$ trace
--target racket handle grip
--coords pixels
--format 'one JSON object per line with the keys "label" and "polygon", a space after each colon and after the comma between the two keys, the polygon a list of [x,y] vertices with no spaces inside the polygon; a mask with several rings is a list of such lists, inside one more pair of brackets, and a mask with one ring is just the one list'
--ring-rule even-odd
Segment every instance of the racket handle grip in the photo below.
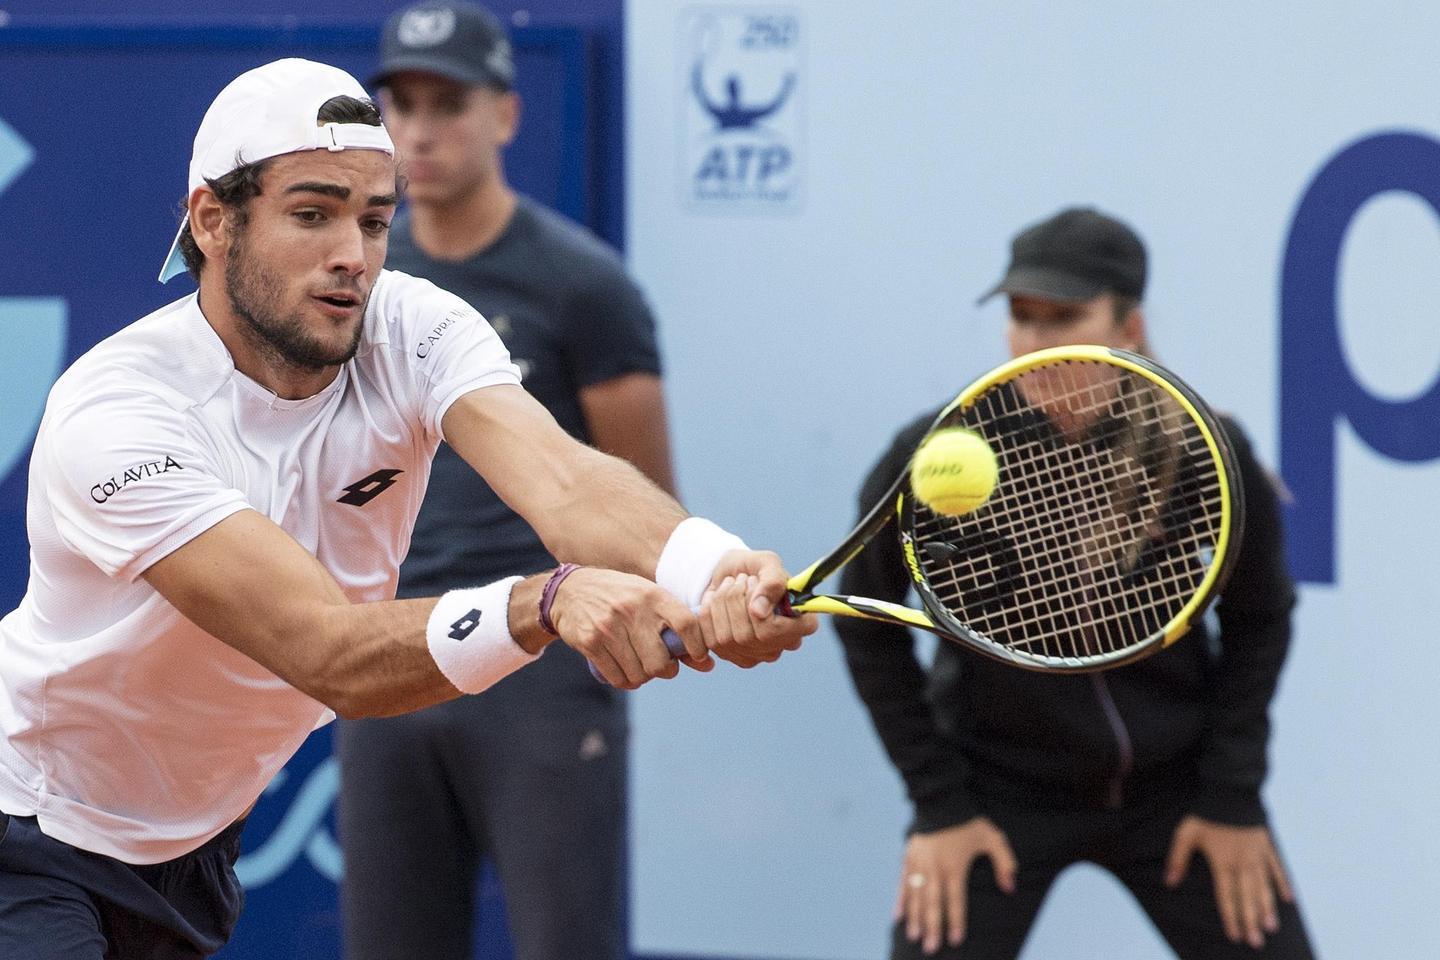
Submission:
{"label": "racket handle grip", "polygon": [[[661,632],[661,637],[667,649],[673,658],[679,659],[686,655],[686,650],[682,639],[673,629],[666,627]],[[603,676],[598,670],[593,662],[586,661],[594,678],[602,683],[606,682]]]}
{"label": "racket handle grip", "polygon": [[661,638],[673,658],[679,659],[685,656],[687,652],[683,640],[673,629],[666,627],[661,632]]}
{"label": "racket handle grip", "polygon": [[[673,658],[679,659],[686,655],[686,651],[683,642],[677,633],[667,626],[661,633],[661,637]],[[780,599],[774,610],[781,615],[792,618],[800,616],[792,608],[790,597],[788,593]],[[606,682],[603,676],[592,662],[586,662],[593,677],[602,683]]]}

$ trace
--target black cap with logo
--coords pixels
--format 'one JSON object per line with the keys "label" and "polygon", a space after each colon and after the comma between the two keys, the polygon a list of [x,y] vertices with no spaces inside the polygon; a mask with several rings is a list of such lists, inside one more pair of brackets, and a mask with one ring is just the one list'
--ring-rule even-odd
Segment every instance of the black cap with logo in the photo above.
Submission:
{"label": "black cap with logo", "polygon": [[1146,251],[1141,239],[1129,226],[1092,208],[1069,208],[1020,232],[1012,242],[1010,263],[1002,280],[978,300],[982,303],[998,293],[1017,294],[1064,302],[1083,302],[1107,292],[1138,299],[1143,296],[1146,279]]}
{"label": "black cap with logo", "polygon": [[466,84],[508,90],[514,86],[514,67],[511,47],[502,24],[492,13],[479,6],[457,0],[428,0],[397,12],[386,22],[382,36],[380,70],[368,80],[371,87],[384,87],[392,75],[406,71],[416,71],[436,74]]}

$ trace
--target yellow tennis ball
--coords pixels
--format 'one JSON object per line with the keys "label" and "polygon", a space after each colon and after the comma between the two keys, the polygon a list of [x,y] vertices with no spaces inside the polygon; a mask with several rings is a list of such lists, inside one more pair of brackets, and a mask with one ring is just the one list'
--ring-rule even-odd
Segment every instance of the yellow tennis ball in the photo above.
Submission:
{"label": "yellow tennis ball", "polygon": [[962,428],[949,428],[938,431],[923,443],[913,457],[910,474],[911,486],[915,497],[937,513],[954,516],[970,512],[982,505],[992,493],[998,480],[998,463],[988,443],[978,434]]}

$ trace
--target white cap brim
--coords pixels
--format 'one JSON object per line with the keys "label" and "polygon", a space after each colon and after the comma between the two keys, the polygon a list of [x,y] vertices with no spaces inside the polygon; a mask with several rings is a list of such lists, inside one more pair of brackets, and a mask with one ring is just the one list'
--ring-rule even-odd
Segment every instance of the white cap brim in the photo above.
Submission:
{"label": "white cap brim", "polygon": [[189,221],[188,222],[188,213],[182,220],[173,242],[159,274],[158,281],[163,284],[178,275],[187,272],[188,268],[184,260],[180,247],[180,239]]}

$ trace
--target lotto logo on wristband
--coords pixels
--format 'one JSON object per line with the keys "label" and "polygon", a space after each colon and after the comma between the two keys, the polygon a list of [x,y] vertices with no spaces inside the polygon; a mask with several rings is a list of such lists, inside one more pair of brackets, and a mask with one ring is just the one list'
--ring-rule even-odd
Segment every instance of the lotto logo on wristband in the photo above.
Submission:
{"label": "lotto logo on wristband", "polygon": [[452,624],[448,636],[452,639],[459,641],[466,639],[479,625],[482,615],[480,610],[473,608]]}

